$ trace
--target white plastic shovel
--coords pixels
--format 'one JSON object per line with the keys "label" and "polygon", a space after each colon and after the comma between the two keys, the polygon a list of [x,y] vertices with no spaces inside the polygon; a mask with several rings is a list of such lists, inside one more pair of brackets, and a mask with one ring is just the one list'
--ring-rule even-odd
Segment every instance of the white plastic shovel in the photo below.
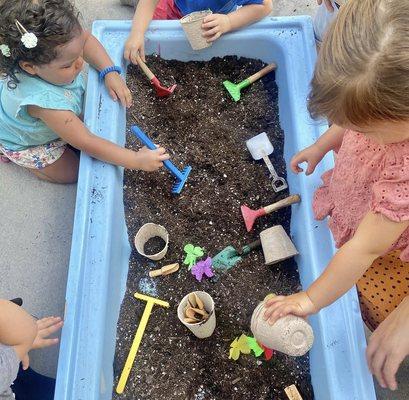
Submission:
{"label": "white plastic shovel", "polygon": [[269,139],[265,131],[246,141],[246,145],[252,156],[254,160],[258,160],[263,159],[267,167],[270,172],[272,179],[272,186],[275,192],[278,192],[287,189],[288,187],[286,180],[278,175],[268,156],[274,152],[274,148]]}

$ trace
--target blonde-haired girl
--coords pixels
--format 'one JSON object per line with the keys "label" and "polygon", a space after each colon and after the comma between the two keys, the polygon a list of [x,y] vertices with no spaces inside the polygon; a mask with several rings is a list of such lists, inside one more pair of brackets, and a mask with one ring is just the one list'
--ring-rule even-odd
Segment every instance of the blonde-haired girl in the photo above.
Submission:
{"label": "blonde-haired girl", "polygon": [[322,46],[312,82],[309,104],[309,109],[313,117],[323,116],[334,123],[314,144],[295,155],[291,163],[294,172],[301,172],[300,163],[307,162],[307,175],[311,173],[327,152],[337,150],[335,167],[323,175],[323,185],[315,193],[313,208],[317,219],[329,218],[329,226],[339,249],[321,276],[305,291],[289,296],[278,296],[270,300],[265,316],[273,324],[277,318],[290,313],[302,316],[308,316],[331,304],[357,283],[365,322],[374,330],[367,351],[368,366],[382,387],[397,388],[395,374],[400,364],[409,352],[409,120],[409,2],[398,0],[351,0],[342,7],[335,22],[330,28]]}

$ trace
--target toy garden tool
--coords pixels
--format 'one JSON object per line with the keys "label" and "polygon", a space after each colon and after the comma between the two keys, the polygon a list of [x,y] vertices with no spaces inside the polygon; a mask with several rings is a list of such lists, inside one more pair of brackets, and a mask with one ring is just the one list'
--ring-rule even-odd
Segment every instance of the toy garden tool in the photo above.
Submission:
{"label": "toy garden tool", "polygon": [[266,215],[285,207],[289,206],[296,203],[300,203],[301,199],[299,195],[292,195],[288,197],[272,204],[268,206],[261,208],[257,210],[253,210],[245,205],[241,205],[241,210],[247,230],[249,233],[252,229],[255,221],[258,217]]}
{"label": "toy garden tool", "polygon": [[231,268],[241,260],[242,256],[246,255],[255,249],[261,246],[261,240],[257,240],[247,245],[243,246],[241,250],[236,250],[233,246],[229,246],[225,248],[212,258],[212,264],[215,269],[223,270],[227,270]]}
{"label": "toy garden tool", "polygon": [[153,86],[154,86],[156,93],[158,97],[164,97],[169,95],[172,94],[175,89],[177,85],[175,84],[168,88],[164,87],[157,78],[148,67],[142,60],[139,55],[136,55],[136,59],[139,66],[143,72],[150,81]]}
{"label": "toy garden tool", "polygon": [[[170,173],[176,177],[176,182],[172,189],[172,193],[176,194],[180,194],[183,188],[190,173],[192,168],[189,166],[185,167],[181,172],[170,160],[166,160],[163,162],[165,166],[170,172]],[[146,146],[151,150],[155,150],[157,147],[148,137],[138,126],[135,125],[131,127],[132,131],[139,140]]]}
{"label": "toy garden tool", "polygon": [[276,63],[271,63],[259,71],[243,81],[237,84],[235,84],[227,80],[223,82],[224,87],[225,87],[235,102],[239,101],[241,96],[241,89],[248,87],[251,84],[264,76],[275,69],[276,69]]}
{"label": "toy garden tool", "polygon": [[246,145],[252,156],[254,160],[259,160],[262,158],[271,174],[273,190],[277,192],[284,190],[288,187],[286,180],[278,175],[268,156],[270,154],[274,152],[274,148],[267,136],[266,132],[263,132],[246,141]]}
{"label": "toy garden tool", "polygon": [[123,393],[128,378],[141,342],[148,321],[154,305],[156,304],[165,307],[169,308],[170,307],[169,303],[140,293],[135,293],[134,296],[136,298],[147,302],[141,319],[133,342],[128,356],[117,386],[116,391],[119,394]]}
{"label": "toy garden tool", "polygon": [[175,264],[170,264],[163,267],[159,269],[155,270],[149,272],[149,276],[152,277],[162,276],[166,275],[171,274],[178,271],[179,269],[179,263],[173,263]]}

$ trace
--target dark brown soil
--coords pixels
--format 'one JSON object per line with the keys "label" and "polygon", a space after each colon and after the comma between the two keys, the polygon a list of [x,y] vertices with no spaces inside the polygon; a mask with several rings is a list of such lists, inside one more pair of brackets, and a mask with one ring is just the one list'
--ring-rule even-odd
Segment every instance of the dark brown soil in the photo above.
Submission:
{"label": "dark brown soil", "polygon": [[153,255],[158,253],[163,250],[166,244],[166,243],[161,237],[155,236],[157,237],[153,237],[147,241],[144,245],[144,253],[147,255]]}
{"label": "dark brown soil", "polygon": [[[263,67],[260,61],[233,57],[215,58],[208,62],[191,62],[165,61],[153,56],[148,58],[148,64],[160,80],[169,84],[176,82],[179,86],[170,98],[158,99],[146,78],[134,66],[129,69],[128,82],[134,96],[134,105],[128,114],[128,125],[138,124],[155,142],[167,147],[177,167],[192,166],[192,172],[181,194],[177,196],[170,194],[174,179],[165,169],[157,174],[126,170],[124,188],[126,214],[130,243],[142,224],[152,222],[164,225],[169,232],[170,242],[167,256],[158,263],[153,263],[132,252],[127,288],[118,325],[118,336],[114,369],[116,382],[123,367],[145,305],[133,297],[134,291],[142,292],[169,302],[169,310],[155,305],[123,396],[114,395],[114,399],[179,400],[207,399],[236,400],[286,399],[283,389],[290,384],[296,384],[305,400],[313,398],[310,381],[308,357],[294,358],[277,353],[270,362],[244,354],[235,362],[228,359],[230,343],[243,333],[250,335],[250,316],[257,305],[269,292],[289,294],[300,289],[297,267],[293,259],[271,267],[265,266],[261,249],[255,250],[229,271],[199,283],[182,263],[184,258],[183,246],[188,243],[203,247],[206,255],[213,256],[227,245],[242,246],[255,240],[262,229],[280,223],[289,232],[290,210],[284,210],[259,220],[253,232],[247,234],[240,212],[240,205],[246,203],[253,208],[261,207],[286,196],[288,192],[274,193],[265,166],[252,160],[244,141],[265,130],[276,149],[271,158],[280,175],[285,176],[285,164],[282,157],[284,137],[279,124],[276,86],[273,73],[245,90],[239,103],[234,103],[221,85],[226,78],[237,83]],[[192,290],[204,290],[212,296],[216,305],[217,327],[211,338],[204,340],[196,339],[179,321],[176,313],[178,302]],[[148,271],[178,261],[182,266],[176,274],[149,279]],[[137,150],[141,144],[129,133],[126,146]]]}

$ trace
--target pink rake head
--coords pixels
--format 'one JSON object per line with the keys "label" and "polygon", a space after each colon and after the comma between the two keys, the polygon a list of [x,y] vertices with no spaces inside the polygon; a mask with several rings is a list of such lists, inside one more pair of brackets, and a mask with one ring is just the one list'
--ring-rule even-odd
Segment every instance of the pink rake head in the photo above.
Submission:
{"label": "pink rake head", "polygon": [[266,215],[264,208],[261,208],[257,210],[253,210],[248,207],[249,206],[243,205],[241,207],[241,211],[246,227],[246,228],[249,233],[252,229],[255,221],[258,217]]}

